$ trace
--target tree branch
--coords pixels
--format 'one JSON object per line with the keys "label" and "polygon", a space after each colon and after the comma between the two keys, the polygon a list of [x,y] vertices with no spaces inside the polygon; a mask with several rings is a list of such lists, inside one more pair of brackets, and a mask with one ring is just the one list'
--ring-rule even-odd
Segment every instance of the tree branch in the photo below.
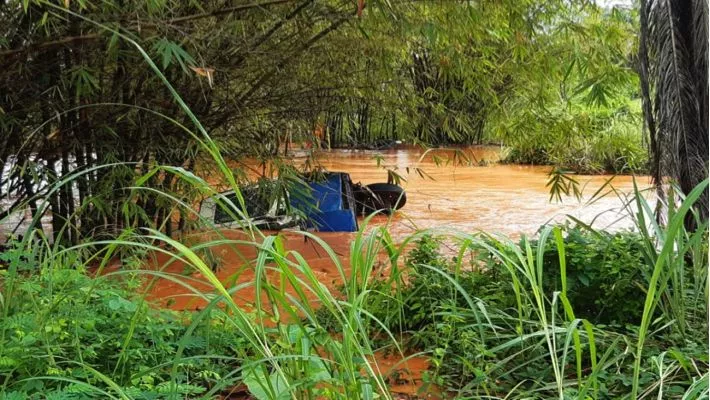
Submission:
{"label": "tree branch", "polygon": [[220,9],[210,12],[174,18],[167,21],[166,22],[170,24],[175,24],[193,20],[213,17],[221,15],[249,9],[288,3],[297,0],[271,0],[259,3],[252,3]]}
{"label": "tree branch", "polygon": [[[268,31],[263,35],[255,40],[253,44],[250,46],[249,51],[251,52],[258,48],[262,44],[277,31],[287,22],[296,17],[303,9],[315,0],[306,0],[285,17],[278,22]],[[239,66],[245,59],[245,56],[241,56],[235,63],[235,66]]]}
{"label": "tree branch", "polygon": [[100,34],[96,33],[94,34],[89,34],[78,36],[70,36],[55,40],[39,43],[34,44],[19,48],[15,49],[0,51],[0,57],[11,56],[16,54],[55,46],[59,46],[76,42],[86,41],[91,40],[95,40],[100,38]]}
{"label": "tree branch", "polygon": [[316,42],[331,32],[335,30],[341,25],[349,19],[346,16],[335,21],[329,26],[314,36],[301,46],[295,54],[284,58],[272,69],[261,76],[250,89],[238,97],[237,102],[241,103],[248,98],[259,88],[265,83],[287,64],[294,56],[308,49]]}
{"label": "tree branch", "polygon": [[[296,1],[297,0],[270,0],[264,2],[247,4],[225,8],[209,12],[174,18],[166,21],[154,22],[144,22],[139,25],[143,27],[150,26],[157,26],[165,23],[170,24],[175,24],[222,15],[254,8],[258,8],[288,3]],[[30,45],[14,49],[0,51],[0,57],[5,57],[27,52],[55,46],[59,46],[76,42],[99,39],[101,36],[97,33],[78,36],[70,36],[55,40]]]}

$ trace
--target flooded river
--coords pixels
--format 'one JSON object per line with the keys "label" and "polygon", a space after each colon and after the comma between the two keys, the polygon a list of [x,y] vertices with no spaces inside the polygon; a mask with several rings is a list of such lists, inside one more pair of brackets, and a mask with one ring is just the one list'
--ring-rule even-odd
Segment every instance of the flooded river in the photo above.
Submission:
{"label": "flooded river", "polygon": [[[318,160],[327,170],[349,172],[353,181],[365,184],[387,181],[387,169],[393,170],[407,179],[401,184],[407,191],[407,202],[404,208],[392,218],[390,230],[396,240],[420,229],[433,228],[469,232],[484,231],[512,236],[535,233],[540,226],[553,220],[562,222],[568,214],[587,222],[594,221],[594,228],[617,229],[631,226],[622,209],[622,202],[614,192],[588,206],[573,197],[564,198],[562,203],[551,202],[547,184],[550,166],[526,166],[497,163],[501,148],[490,146],[468,148],[463,151],[472,165],[455,161],[454,151],[448,150],[424,150],[414,147],[385,150],[334,150],[319,152]],[[591,176],[575,175],[586,197],[593,195],[610,176]],[[0,238],[32,218],[27,214],[18,213],[0,222]],[[629,176],[616,176],[611,183],[618,192],[626,194],[633,192],[633,178]],[[649,187],[649,177],[636,177],[639,188]],[[388,220],[378,216],[373,222],[380,225]],[[43,220],[47,233],[51,230],[47,217]]]}
{"label": "flooded river", "polygon": [[[407,203],[392,219],[390,230],[396,242],[418,229],[437,228],[445,231],[458,230],[467,232],[486,231],[515,236],[535,233],[540,226],[552,220],[563,221],[569,214],[589,223],[596,218],[595,227],[623,228],[631,224],[622,211],[622,202],[616,194],[611,194],[585,207],[573,198],[566,198],[562,204],[551,203],[546,185],[550,168],[480,162],[497,160],[499,151],[493,147],[473,148],[471,158],[477,166],[443,165],[434,162],[433,154],[416,149],[397,149],[382,151],[329,151],[321,153],[319,159],[322,166],[330,170],[350,173],[354,182],[371,183],[387,181],[386,168],[394,169],[406,178]],[[152,267],[172,276],[172,279],[157,279],[148,286],[148,296],[158,304],[180,310],[199,310],[208,303],[200,294],[213,292],[214,288],[202,274],[161,252],[152,260]],[[256,279],[254,265],[258,253],[254,245],[220,246],[212,248],[219,261],[215,276],[231,291],[234,302],[247,311],[252,310],[260,303],[262,311],[272,309],[264,296],[259,297],[253,285]],[[282,232],[285,248],[299,253],[305,259],[318,282],[336,292],[346,283],[327,252],[313,241],[292,232]],[[405,378],[405,383],[394,385],[390,388],[393,394],[413,395],[421,390],[422,376],[430,364],[426,356],[418,356],[404,362],[395,355],[385,357],[378,353],[376,357],[378,366],[388,375],[393,371]],[[338,259],[346,276],[350,275],[350,245],[356,233],[331,232],[318,234]],[[319,307],[317,298],[308,290],[294,290],[278,270],[271,269],[266,274],[270,283],[293,296],[302,291],[314,307]],[[592,195],[610,177],[606,176],[576,176],[587,195]],[[612,185],[623,194],[633,192],[632,177],[616,177]],[[244,239],[244,234],[235,230],[226,230],[220,233],[230,239]],[[373,222],[374,226],[387,223],[387,217],[378,217]],[[637,181],[642,188],[648,186],[648,178],[642,177]],[[190,239],[183,238],[186,244],[205,239],[199,236]],[[452,152],[434,152],[439,157],[452,156]],[[381,269],[378,276],[384,276],[387,272]],[[422,174],[415,172],[414,168],[421,168]],[[118,264],[110,270],[120,271]],[[377,166],[376,157],[381,161]]]}
{"label": "flooded river", "polygon": [[[596,228],[618,229],[631,226],[623,211],[623,203],[617,194],[611,193],[589,205],[584,204],[611,176],[576,176],[585,197],[581,203],[573,197],[563,198],[563,203],[551,202],[547,185],[550,166],[526,166],[495,163],[499,154],[498,147],[475,147],[467,150],[471,162],[476,166],[465,166],[451,162],[447,165],[441,160],[436,164],[435,158],[453,160],[453,151],[436,150],[426,153],[419,149],[398,149],[379,151],[336,150],[324,152],[318,159],[327,170],[350,172],[353,182],[371,183],[386,181],[387,173],[384,167],[391,168],[408,179],[402,183],[407,193],[407,204],[393,219],[391,229],[395,237],[401,237],[423,228],[436,228],[469,232],[482,231],[517,236],[522,233],[534,234],[540,226],[553,220],[563,222],[568,214],[588,223],[593,221]],[[616,176],[611,184],[619,193],[633,193],[633,178],[629,176]],[[639,187],[644,188],[649,186],[649,177],[636,177]],[[421,168],[424,177],[415,172],[414,168]],[[380,158],[381,167],[377,167],[376,157]],[[380,218],[376,222],[381,223],[386,219]]]}
{"label": "flooded river", "polygon": [[[420,149],[397,149],[382,151],[333,150],[321,153],[319,159],[321,165],[329,170],[349,172],[354,182],[370,183],[387,181],[387,168],[394,169],[408,180],[402,183],[407,192],[407,204],[389,220],[381,215],[371,222],[375,227],[390,222],[389,229],[396,243],[419,229],[431,228],[446,232],[457,230],[469,233],[484,231],[516,237],[522,234],[535,234],[540,226],[553,220],[564,221],[569,214],[588,223],[594,221],[594,227],[617,229],[631,226],[631,222],[623,210],[623,203],[617,194],[612,193],[587,206],[572,198],[565,198],[562,204],[551,202],[547,186],[549,167],[509,165],[483,162],[497,160],[499,149],[494,147],[479,147],[471,150],[471,158],[477,166],[446,165],[434,162],[434,154],[438,158],[451,157],[452,152],[438,151],[425,154]],[[345,284],[327,253],[312,241],[305,241],[299,234],[283,231],[286,249],[301,253],[321,282],[332,288]],[[257,254],[255,246],[239,246],[235,249],[221,246],[214,249],[219,258],[218,278],[226,282],[238,275],[237,282],[248,283],[255,279],[252,266]],[[179,282],[162,281],[153,287],[151,297],[179,309],[194,309],[205,305],[204,300],[188,294]],[[317,234],[332,249],[347,272],[349,268],[350,245],[356,233],[338,232],[326,232]],[[176,275],[183,274],[186,266],[165,255],[158,255],[153,266]],[[589,197],[602,186],[609,176],[575,176]],[[613,185],[621,194],[633,192],[632,177],[624,176],[613,179]],[[240,290],[234,297],[238,304],[246,306],[255,304],[254,290]],[[224,230],[221,234],[228,238],[236,239],[245,238],[241,231]],[[637,179],[640,186],[648,186],[648,178],[642,177]],[[211,284],[196,284],[202,290],[210,290]],[[421,168],[422,174],[415,173],[415,168]],[[374,160],[379,157],[380,165]]]}

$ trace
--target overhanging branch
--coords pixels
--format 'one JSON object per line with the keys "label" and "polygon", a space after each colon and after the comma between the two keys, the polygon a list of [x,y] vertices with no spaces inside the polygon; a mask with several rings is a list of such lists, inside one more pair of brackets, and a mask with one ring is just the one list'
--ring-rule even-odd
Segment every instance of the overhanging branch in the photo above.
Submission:
{"label": "overhanging branch", "polygon": [[[144,22],[139,25],[143,26],[156,26],[164,24],[177,24],[200,19],[208,18],[255,8],[259,8],[288,3],[296,1],[297,0],[272,0],[263,2],[253,3],[224,8],[209,12],[174,18],[166,21],[150,22]],[[66,45],[76,42],[95,40],[101,37],[98,33],[76,36],[70,36],[59,39],[33,44],[19,48],[0,51],[0,57],[6,57],[50,47]]]}
{"label": "overhanging branch", "polygon": [[316,42],[335,30],[341,25],[349,19],[345,17],[337,20],[329,26],[314,36],[301,46],[296,53],[279,61],[277,65],[269,71],[261,76],[251,87],[250,89],[238,97],[237,102],[240,103],[247,99],[258,89],[279,71],[294,57],[310,48]]}
{"label": "overhanging branch", "polygon": [[272,0],[259,3],[251,3],[243,5],[224,8],[210,12],[175,18],[165,21],[169,24],[176,24],[199,19],[208,18],[239,11],[243,11],[248,9],[265,7],[275,5],[283,4],[296,1],[297,0]]}
{"label": "overhanging branch", "polygon": [[69,44],[76,42],[95,40],[100,38],[100,34],[96,33],[97,34],[89,34],[78,36],[70,36],[59,39],[30,45],[15,49],[0,51],[0,57],[10,56],[21,53],[31,51],[57,46]]}

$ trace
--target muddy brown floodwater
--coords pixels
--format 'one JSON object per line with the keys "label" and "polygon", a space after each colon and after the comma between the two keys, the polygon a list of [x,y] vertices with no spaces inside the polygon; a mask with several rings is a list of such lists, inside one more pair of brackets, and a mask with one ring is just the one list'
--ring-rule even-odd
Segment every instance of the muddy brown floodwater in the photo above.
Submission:
{"label": "muddy brown floodwater", "polygon": [[[379,151],[334,150],[320,153],[319,161],[327,170],[349,172],[354,182],[366,184],[387,181],[386,168],[394,169],[408,180],[402,184],[407,191],[407,202],[404,208],[393,216],[390,227],[394,240],[399,241],[419,229],[434,228],[445,232],[456,230],[467,232],[485,231],[513,236],[535,233],[540,226],[551,221],[562,221],[570,214],[588,223],[594,221],[595,228],[618,229],[630,226],[631,220],[625,216],[620,198],[613,193],[585,206],[573,198],[567,198],[560,204],[550,202],[549,190],[546,186],[550,167],[541,167],[497,164],[499,149],[495,147],[476,147],[467,150],[478,166],[442,165],[434,159],[453,158],[452,151],[438,150],[424,154],[423,150],[410,148]],[[228,286],[250,283],[255,279],[253,267],[257,249],[247,245],[233,247],[223,246],[213,249],[219,259],[218,278]],[[324,250],[295,233],[284,233],[285,248],[298,252],[306,259],[321,283],[334,290],[343,284],[341,276]],[[175,281],[161,279],[149,289],[149,297],[161,304],[175,309],[192,310],[202,308],[206,303]],[[429,367],[426,357],[415,357],[396,368],[403,380],[392,384],[392,394],[413,395],[420,389],[422,372]],[[191,273],[180,262],[170,262],[166,256],[160,254],[151,266],[173,274],[176,280],[184,279],[201,291],[212,292],[211,287],[199,273]],[[349,246],[355,233],[321,233],[320,237],[332,248],[348,273]],[[575,176],[588,199],[610,176]],[[234,294],[235,303],[247,309],[253,309],[256,299],[253,287],[245,287]],[[623,194],[633,192],[632,177],[624,176],[613,179],[613,187]],[[387,373],[402,361],[397,356],[377,355],[377,363]],[[230,230],[222,233],[228,238],[239,239],[244,237],[241,232]],[[388,222],[387,217],[377,217],[371,222],[374,227]],[[271,283],[279,285],[281,277],[275,273],[268,276]],[[648,187],[648,177],[638,177],[637,181],[641,187]],[[380,158],[380,167],[375,160],[376,156]],[[293,292],[293,288],[286,287],[287,291]],[[424,173],[418,174],[416,168]]]}
{"label": "muddy brown floodwater", "polygon": [[[393,168],[408,179],[401,185],[406,189],[407,203],[392,221],[391,232],[395,238],[401,238],[419,229],[432,228],[469,232],[484,231],[515,236],[522,234],[534,234],[540,226],[552,220],[563,221],[569,214],[588,223],[594,221],[594,228],[618,229],[630,226],[631,222],[622,211],[622,202],[617,195],[612,193],[590,205],[585,206],[572,197],[564,198],[562,204],[551,202],[547,186],[549,166],[526,166],[495,163],[499,156],[499,147],[472,147],[466,150],[473,155],[470,159],[490,163],[486,166],[436,165],[434,157],[453,159],[453,152],[445,150],[434,150],[427,153],[419,149],[398,149],[378,151],[337,150],[322,153],[320,163],[330,171],[342,171],[350,173],[354,182],[370,183],[386,181],[387,176],[386,169],[376,167],[375,157],[379,155],[383,167]],[[592,176],[576,175],[576,179],[584,190],[585,199],[589,199],[611,176],[600,175]],[[621,193],[633,193],[633,178],[629,176],[616,176],[610,184]],[[648,187],[649,177],[636,177],[639,187]],[[425,174],[425,178],[415,172],[413,168],[421,168]],[[380,223],[386,219],[379,218]]]}

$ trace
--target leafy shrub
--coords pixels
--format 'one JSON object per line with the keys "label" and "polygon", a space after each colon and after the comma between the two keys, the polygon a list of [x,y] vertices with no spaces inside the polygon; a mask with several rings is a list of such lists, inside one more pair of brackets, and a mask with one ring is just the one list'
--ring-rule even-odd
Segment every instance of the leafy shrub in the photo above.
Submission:
{"label": "leafy shrub", "polygon": [[[447,259],[439,252],[440,242],[429,234],[416,241],[416,246],[408,253],[405,262],[406,283],[396,295],[401,297],[401,315],[405,317],[395,325],[410,331],[417,331],[426,326],[435,322],[440,314],[460,309],[469,309],[471,297],[493,301],[510,306],[514,305],[511,291],[504,288],[505,284],[500,269],[479,269],[469,263],[459,263],[456,258]],[[393,311],[392,307],[381,306],[382,309]]]}
{"label": "leafy shrub", "polygon": [[506,148],[502,162],[507,163],[539,165],[550,165],[552,162],[548,153],[550,148],[547,144],[543,144],[533,141],[528,141],[526,142],[516,143]]}
{"label": "leafy shrub", "polygon": [[648,151],[644,146],[638,133],[633,131],[626,130],[618,132],[614,132],[597,136],[591,145],[593,154],[595,154],[600,167],[603,171],[607,171],[619,173],[642,173],[648,170]]}
{"label": "leafy shrub", "polygon": [[[413,335],[407,345],[432,353],[430,381],[463,395],[477,395],[518,391],[521,396],[531,398],[548,398],[555,394],[536,388],[535,382],[553,380],[556,373],[550,363],[550,349],[542,338],[545,334],[535,313],[529,288],[522,287],[522,308],[519,315],[510,271],[491,255],[491,249],[506,250],[493,239],[483,239],[489,245],[476,247],[477,256],[472,263],[465,266],[456,259],[449,260],[440,254],[438,240],[425,235],[407,255],[406,264],[409,274],[401,294],[402,319],[396,321]],[[567,282],[567,297],[577,318],[585,318],[593,323],[597,355],[606,352],[610,363],[598,375],[593,398],[612,399],[631,390],[633,355],[628,352],[628,346],[635,342],[645,298],[647,263],[644,257],[643,236],[632,232],[595,232],[575,227],[563,227]],[[707,361],[699,350],[700,344],[670,335],[658,335],[659,342],[647,345],[639,381],[644,387],[658,380],[657,363],[663,363],[663,349],[673,346],[684,346],[672,352],[686,363],[692,358],[705,368]],[[562,307],[558,299],[556,312],[552,306],[553,293],[561,290],[561,276],[557,246],[548,239],[543,252],[542,284],[547,312],[562,313]],[[588,336],[580,343],[582,369],[591,369]],[[670,395],[685,392],[688,382],[673,385],[664,392]],[[570,388],[564,393],[572,399],[578,395],[578,389]],[[560,344],[569,339],[567,332],[556,335]],[[539,242],[532,241],[529,254],[536,254]],[[563,315],[558,314],[557,327],[566,327]],[[547,324],[554,323],[547,314]],[[525,246],[521,241],[520,245],[525,255]],[[575,372],[571,369],[566,372],[573,376]]]}
{"label": "leafy shrub", "polygon": [[[165,398],[168,394],[192,397],[204,392],[218,381],[224,384],[230,381],[223,376],[235,368],[235,350],[244,341],[224,326],[217,327],[218,318],[205,318],[191,334],[186,334],[193,316],[166,310],[154,309],[136,294],[140,281],[134,277],[121,281],[115,278],[94,278],[79,270],[59,267],[42,269],[34,275],[14,275],[5,271],[0,280],[5,301],[4,318],[0,319],[0,378],[4,386],[32,396],[75,393],[96,394],[95,390],[108,387],[99,374],[105,376],[135,398]],[[210,354],[220,354],[220,360],[204,356]],[[86,382],[93,388],[66,380]],[[178,348],[183,345],[182,358],[178,358]],[[44,379],[29,379],[37,377],[51,377]],[[177,385],[171,386],[171,377]]]}
{"label": "leafy shrub", "polygon": [[505,155],[504,162],[539,165],[552,165],[579,173],[644,173],[648,167],[648,153],[642,141],[639,119],[640,113],[636,104],[605,108],[583,107],[568,109],[551,109],[547,115],[529,114],[514,129],[515,134],[504,135],[509,148]]}
{"label": "leafy shrub", "polygon": [[374,293],[378,294],[370,297],[367,309],[378,319],[385,322],[387,328],[395,332],[409,332],[411,336],[407,344],[415,348],[426,349],[435,348],[442,338],[450,336],[457,315],[468,312],[474,304],[495,303],[504,308],[514,307],[515,301],[514,294],[508,280],[500,269],[489,268],[479,269],[480,260],[476,259],[460,262],[455,257],[448,259],[440,253],[440,240],[430,235],[425,235],[415,242],[415,246],[407,254],[401,281],[395,284],[387,280],[374,282]]}
{"label": "leafy shrub", "polygon": [[[577,228],[567,229],[567,235],[564,240],[566,257],[567,295],[577,317],[587,319],[596,324],[638,324],[641,318],[645,297],[645,279],[643,275],[647,269],[644,258],[641,235],[631,232],[591,232]],[[561,279],[559,261],[556,247],[549,242],[544,259],[544,286],[548,294],[561,290]]]}
{"label": "leafy shrub", "polygon": [[[643,237],[637,233],[626,231],[613,233],[602,231],[592,231],[578,227],[562,227],[566,234],[564,238],[566,269],[567,297],[577,317],[586,319],[595,324],[611,324],[615,325],[636,324],[640,321],[645,298],[644,288],[646,284],[644,274],[648,268],[644,256]],[[543,287],[545,295],[551,300],[553,293],[562,291],[562,278],[557,247],[552,241],[548,241],[544,252],[543,265]],[[499,272],[500,278],[509,281],[510,277],[498,260],[486,255],[486,251],[481,249],[481,259],[486,261],[486,270]],[[536,252],[537,241],[531,242],[532,250]]]}

